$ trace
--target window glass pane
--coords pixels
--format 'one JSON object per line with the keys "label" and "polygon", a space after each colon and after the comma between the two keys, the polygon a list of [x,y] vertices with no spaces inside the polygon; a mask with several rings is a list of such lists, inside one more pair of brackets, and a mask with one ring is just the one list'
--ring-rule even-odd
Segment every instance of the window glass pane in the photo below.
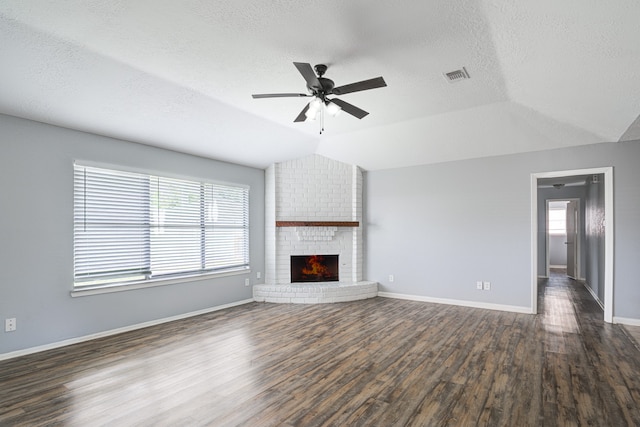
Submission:
{"label": "window glass pane", "polygon": [[566,209],[548,209],[548,229],[550,234],[558,235],[562,234],[566,234]]}

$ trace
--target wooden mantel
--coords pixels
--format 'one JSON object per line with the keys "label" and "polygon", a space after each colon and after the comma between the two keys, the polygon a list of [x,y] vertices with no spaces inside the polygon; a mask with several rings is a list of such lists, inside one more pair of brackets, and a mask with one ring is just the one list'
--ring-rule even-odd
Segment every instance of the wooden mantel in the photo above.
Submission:
{"label": "wooden mantel", "polygon": [[359,221],[276,221],[276,227],[359,227]]}

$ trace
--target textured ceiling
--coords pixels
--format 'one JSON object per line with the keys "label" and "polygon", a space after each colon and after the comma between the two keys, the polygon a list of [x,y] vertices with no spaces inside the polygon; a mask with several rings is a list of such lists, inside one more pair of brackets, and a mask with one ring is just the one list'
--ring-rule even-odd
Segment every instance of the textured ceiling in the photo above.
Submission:
{"label": "textured ceiling", "polygon": [[[372,170],[635,138],[640,107],[640,3],[636,0],[597,1],[541,0],[534,2],[458,0],[404,1],[297,1],[197,0],[69,0],[65,2],[4,0],[0,4],[0,112],[62,126],[252,166],[265,167],[272,163],[316,153]],[[329,64],[327,74],[338,86],[383,75],[389,87],[340,96],[371,114],[360,120],[346,114],[325,119],[325,134],[320,135],[318,122],[292,123],[308,98],[251,99],[252,93],[305,92],[305,82],[293,65],[293,61]],[[465,66],[472,79],[451,84],[442,74]]]}

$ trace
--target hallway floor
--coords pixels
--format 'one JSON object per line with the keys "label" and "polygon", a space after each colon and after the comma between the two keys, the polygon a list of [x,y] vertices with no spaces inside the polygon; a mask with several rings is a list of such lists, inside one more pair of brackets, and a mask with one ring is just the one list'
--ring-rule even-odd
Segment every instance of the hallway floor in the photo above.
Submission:
{"label": "hallway floor", "polygon": [[625,330],[629,335],[640,352],[640,326],[627,325],[623,325],[623,326]]}
{"label": "hallway floor", "polygon": [[[555,401],[559,410],[563,405],[565,410],[570,409],[576,413],[562,418],[566,420],[574,418],[577,426],[587,421],[602,425],[625,425],[622,421],[626,418],[626,425],[637,425],[639,420],[623,417],[603,423],[602,413],[593,418],[593,411],[604,402],[606,407],[615,400],[620,409],[637,407],[640,403],[640,383],[638,379],[640,352],[623,325],[605,324],[603,310],[581,283],[567,277],[565,270],[552,270],[549,279],[539,279],[538,306],[539,314],[544,332],[544,355],[543,382],[549,370],[553,370],[556,380],[564,378],[566,384],[557,383],[554,391],[552,384],[547,384],[548,389],[544,394],[545,406]],[[608,395],[615,389],[615,394]],[[591,416],[584,417],[591,411]],[[620,402],[621,397],[626,403]]]}

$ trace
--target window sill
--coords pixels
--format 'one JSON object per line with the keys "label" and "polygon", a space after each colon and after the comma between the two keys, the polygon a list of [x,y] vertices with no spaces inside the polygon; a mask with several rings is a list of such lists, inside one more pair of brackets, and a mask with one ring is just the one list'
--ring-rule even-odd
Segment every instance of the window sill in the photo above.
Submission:
{"label": "window sill", "polygon": [[250,268],[241,268],[243,269],[231,270],[188,277],[150,280],[123,284],[115,284],[88,286],[81,289],[75,289],[70,292],[71,297],[81,297],[85,296],[119,292],[163,286],[190,282],[206,280],[217,278],[247,274],[251,272]]}

